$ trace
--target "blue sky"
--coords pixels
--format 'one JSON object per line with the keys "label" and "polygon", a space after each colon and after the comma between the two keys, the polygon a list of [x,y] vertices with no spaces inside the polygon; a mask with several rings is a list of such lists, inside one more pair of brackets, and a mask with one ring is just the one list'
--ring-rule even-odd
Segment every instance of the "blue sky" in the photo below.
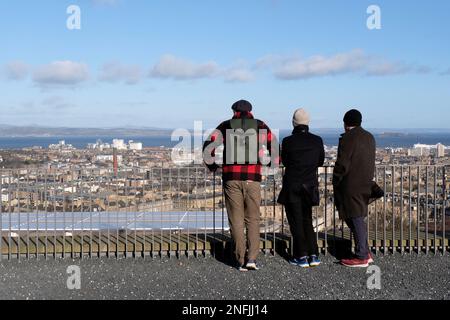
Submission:
{"label": "blue sky", "polygon": [[[181,127],[192,128],[194,121],[204,121],[205,127],[211,127],[229,116],[232,102],[244,98],[253,103],[256,116],[264,120],[273,128],[290,128],[292,113],[298,106],[310,110],[313,128],[341,128],[343,113],[354,106],[363,112],[367,128],[450,128],[450,2],[446,0],[426,1],[331,0],[327,1],[271,0],[221,1],[199,0],[110,0],[34,1],[18,0],[0,2],[0,112],[0,124],[93,127],[139,126],[174,128]],[[381,8],[381,30],[369,30],[366,25],[367,9],[373,3]],[[73,4],[81,7],[81,30],[67,30],[67,7]]]}

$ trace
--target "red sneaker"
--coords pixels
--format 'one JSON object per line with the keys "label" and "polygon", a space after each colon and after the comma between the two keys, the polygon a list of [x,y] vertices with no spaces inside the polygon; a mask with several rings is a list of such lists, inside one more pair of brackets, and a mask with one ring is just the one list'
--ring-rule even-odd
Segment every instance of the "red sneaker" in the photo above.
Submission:
{"label": "red sneaker", "polygon": [[370,264],[374,263],[373,257],[372,253],[369,252],[368,257],[368,263]]}
{"label": "red sneaker", "polygon": [[369,259],[363,259],[354,258],[350,259],[345,259],[341,260],[341,264],[347,267],[356,268],[367,268],[369,265]]}

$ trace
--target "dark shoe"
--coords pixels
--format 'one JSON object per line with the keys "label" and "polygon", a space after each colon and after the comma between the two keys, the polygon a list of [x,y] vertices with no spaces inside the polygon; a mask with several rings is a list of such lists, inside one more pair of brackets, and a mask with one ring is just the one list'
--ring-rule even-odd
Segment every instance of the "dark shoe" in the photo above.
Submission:
{"label": "dark shoe", "polygon": [[303,268],[309,268],[310,266],[310,265],[308,261],[308,257],[303,257],[301,258],[295,258],[289,261],[290,264],[293,265]]}

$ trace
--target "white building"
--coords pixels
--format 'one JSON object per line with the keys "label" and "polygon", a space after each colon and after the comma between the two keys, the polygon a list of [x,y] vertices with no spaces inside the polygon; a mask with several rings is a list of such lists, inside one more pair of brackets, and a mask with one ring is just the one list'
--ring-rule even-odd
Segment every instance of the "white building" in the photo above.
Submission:
{"label": "white building", "polygon": [[13,177],[9,175],[3,175],[0,177],[0,181],[1,185],[6,184],[10,184],[14,182],[12,181],[15,181],[14,177]]}
{"label": "white building", "polygon": [[445,146],[443,145],[444,144],[438,143],[436,147],[437,149],[437,157],[440,158],[445,157]]}
{"label": "white building", "polygon": [[59,144],[52,144],[47,147],[51,150],[74,150],[75,148],[70,144],[66,144],[65,140],[62,140],[57,143]]}
{"label": "white building", "polygon": [[118,150],[127,150],[127,145],[126,145],[124,140],[122,139],[114,139],[112,145],[112,147]]}
{"label": "white building", "polygon": [[130,140],[128,144],[128,146],[129,150],[133,150],[140,151],[143,149],[143,144],[140,142],[135,142],[132,140]]}
{"label": "white building", "polygon": [[422,144],[415,144],[413,148],[409,150],[409,155],[412,156],[418,157],[427,156],[430,154],[431,149],[433,146]]}
{"label": "white building", "polygon": [[446,147],[440,143],[436,145],[416,144],[413,148],[409,150],[408,154],[411,156],[421,157],[422,156],[428,156],[432,154],[437,156],[438,157],[444,157],[445,155],[445,151]]}
{"label": "white building", "polygon": [[110,149],[111,147],[112,146],[108,143],[103,143],[100,139],[99,141],[98,139],[96,143],[89,143],[87,146],[88,150],[89,149],[99,150],[102,151],[106,149]]}
{"label": "white building", "polygon": [[[96,160],[101,162],[105,162],[110,161],[108,162],[113,162],[114,158],[114,156],[112,155],[97,155],[96,158]],[[118,155],[117,158],[119,164],[122,163],[123,159],[123,157],[122,155]]]}

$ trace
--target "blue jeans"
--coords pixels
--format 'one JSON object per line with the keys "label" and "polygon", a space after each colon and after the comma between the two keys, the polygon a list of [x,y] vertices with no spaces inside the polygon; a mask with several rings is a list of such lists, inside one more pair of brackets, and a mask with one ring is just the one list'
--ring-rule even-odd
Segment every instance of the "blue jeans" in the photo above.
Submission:
{"label": "blue jeans", "polygon": [[356,246],[355,253],[356,257],[360,259],[367,259],[369,254],[367,227],[364,217],[360,217],[356,218],[351,218],[344,220],[352,232],[353,234]]}

